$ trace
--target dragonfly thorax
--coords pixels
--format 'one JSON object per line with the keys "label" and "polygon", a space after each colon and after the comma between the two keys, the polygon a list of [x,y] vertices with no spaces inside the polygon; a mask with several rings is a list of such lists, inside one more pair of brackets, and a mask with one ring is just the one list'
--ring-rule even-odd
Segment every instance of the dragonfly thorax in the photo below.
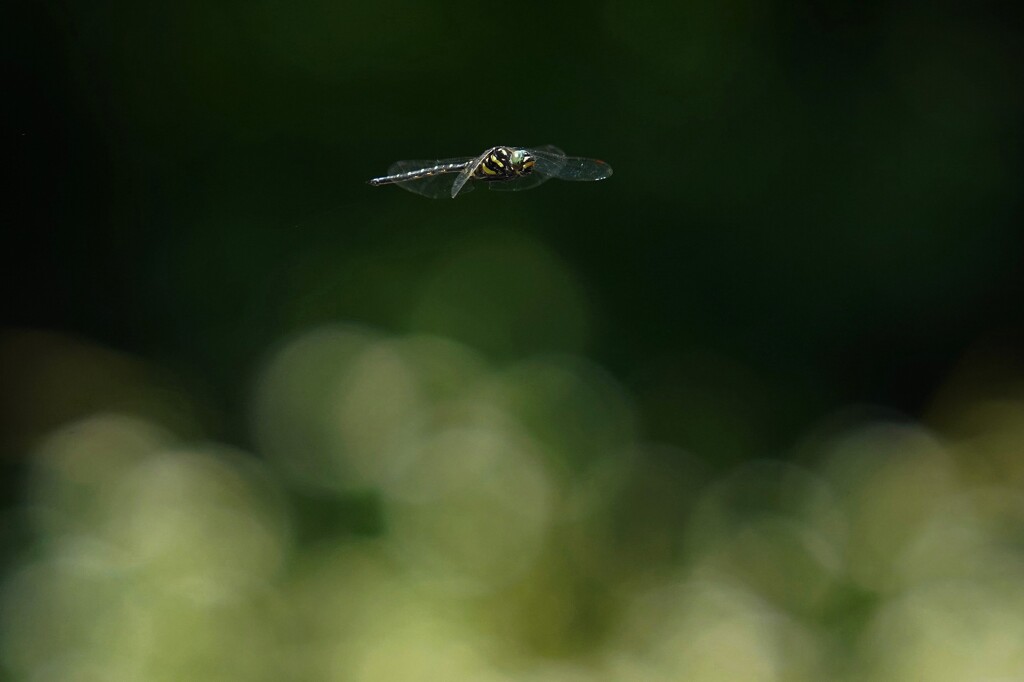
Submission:
{"label": "dragonfly thorax", "polygon": [[498,181],[509,180],[529,174],[533,171],[536,159],[524,149],[513,149],[501,146],[493,148],[486,154],[473,173],[473,178],[491,181]]}

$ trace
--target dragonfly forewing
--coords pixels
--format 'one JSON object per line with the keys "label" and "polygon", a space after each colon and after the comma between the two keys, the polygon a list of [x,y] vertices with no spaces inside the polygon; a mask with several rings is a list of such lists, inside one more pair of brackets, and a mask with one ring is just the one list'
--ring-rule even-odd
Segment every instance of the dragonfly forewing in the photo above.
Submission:
{"label": "dragonfly forewing", "polygon": [[574,157],[567,157],[558,176],[561,180],[580,181],[596,181],[605,179],[611,176],[613,172],[611,166],[604,161],[593,159]]}
{"label": "dragonfly forewing", "polygon": [[431,198],[440,198],[449,196],[453,182],[464,167],[472,159],[467,156],[448,159],[434,160],[409,160],[396,162],[389,167],[387,176],[371,180],[371,184],[394,184],[408,191]]}
{"label": "dragonfly forewing", "polygon": [[475,171],[492,150],[487,150],[473,160],[462,170],[454,181],[451,187],[451,198],[455,198],[464,188],[469,189],[468,182]]}
{"label": "dragonfly forewing", "polygon": [[554,147],[557,153],[548,150],[552,148],[540,148],[531,151],[536,159],[536,171],[562,180],[573,181],[593,181],[605,179],[612,175],[612,169],[607,163],[594,159],[575,157],[567,157]]}

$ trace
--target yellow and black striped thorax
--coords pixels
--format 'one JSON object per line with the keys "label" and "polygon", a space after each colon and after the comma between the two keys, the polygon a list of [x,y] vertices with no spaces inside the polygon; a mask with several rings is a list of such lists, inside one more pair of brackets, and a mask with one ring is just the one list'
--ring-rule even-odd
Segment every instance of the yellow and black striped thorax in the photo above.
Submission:
{"label": "yellow and black striped thorax", "polygon": [[522,150],[514,150],[500,146],[491,149],[473,172],[473,179],[495,181],[509,180],[531,173],[535,162],[532,156]]}

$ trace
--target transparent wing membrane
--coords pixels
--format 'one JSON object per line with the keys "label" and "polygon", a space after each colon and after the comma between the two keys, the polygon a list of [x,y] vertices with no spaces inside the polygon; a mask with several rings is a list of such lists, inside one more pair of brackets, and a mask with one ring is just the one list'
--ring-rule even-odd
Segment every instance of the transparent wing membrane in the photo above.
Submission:
{"label": "transparent wing membrane", "polygon": [[535,173],[542,173],[551,177],[569,181],[595,181],[605,179],[612,175],[612,169],[608,164],[600,160],[577,157],[567,157],[557,147],[547,146],[528,150],[536,159]]}
{"label": "transparent wing membrane", "polygon": [[521,191],[534,188],[552,178],[550,176],[542,173],[535,172],[511,180],[499,182],[487,182],[488,189],[496,191]]}
{"label": "transparent wing membrane", "polygon": [[454,158],[435,160],[410,160],[394,162],[388,169],[388,176],[409,172],[415,172],[439,166],[461,165],[472,161],[474,157],[456,157]]}
{"label": "transparent wing membrane", "polygon": [[[430,198],[447,198],[451,196],[451,188],[457,176],[457,173],[447,173],[427,177],[392,183],[406,190]],[[467,187],[462,191],[471,191],[471,187]]]}
{"label": "transparent wing membrane", "polygon": [[462,191],[469,189],[468,182],[476,168],[480,165],[490,152],[489,149],[471,161],[455,180],[451,188],[451,197],[454,198]]}
{"label": "transparent wing membrane", "polygon": [[[398,161],[389,167],[387,176],[371,180],[372,185],[394,184],[408,191],[430,198],[445,198],[450,196],[452,186],[464,166],[473,159],[466,157],[459,157],[450,159],[432,160],[414,160]],[[414,174],[410,179],[392,178],[392,176],[399,176]],[[463,191],[470,191],[470,187]]]}

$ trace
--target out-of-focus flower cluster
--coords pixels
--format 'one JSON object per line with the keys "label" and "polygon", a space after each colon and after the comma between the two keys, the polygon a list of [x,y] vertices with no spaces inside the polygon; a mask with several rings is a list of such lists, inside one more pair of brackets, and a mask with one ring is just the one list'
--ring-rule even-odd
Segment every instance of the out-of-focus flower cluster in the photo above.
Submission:
{"label": "out-of-focus flower cluster", "polygon": [[[762,459],[716,473],[695,454],[644,441],[631,396],[600,368],[571,355],[539,356],[496,367],[466,346],[439,336],[387,336],[355,326],[332,326],[301,335],[270,356],[252,392],[252,454],[182,436],[167,410],[98,413],[53,430],[34,450],[29,494],[18,512],[28,518],[32,537],[2,585],[0,656],[14,678],[29,680],[179,680],[528,681],[943,680],[1018,679],[1024,661],[1024,402],[947,399],[936,426],[845,416],[806,438],[785,462]],[[143,393],[155,404],[169,395],[152,387]]]}

